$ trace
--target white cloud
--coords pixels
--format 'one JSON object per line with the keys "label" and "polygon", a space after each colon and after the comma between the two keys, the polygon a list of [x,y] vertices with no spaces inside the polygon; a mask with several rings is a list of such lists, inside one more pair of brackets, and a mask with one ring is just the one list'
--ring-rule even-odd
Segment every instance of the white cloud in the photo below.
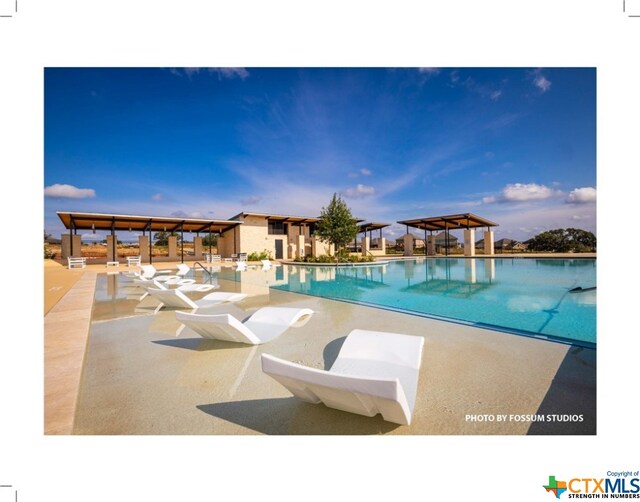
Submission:
{"label": "white cloud", "polygon": [[554,196],[554,191],[546,186],[533,183],[527,184],[516,183],[514,184],[509,184],[504,188],[502,193],[505,200],[510,201],[517,202],[533,200],[542,200]]}
{"label": "white cloud", "polygon": [[172,74],[181,77],[187,76],[189,79],[194,75],[199,74],[202,70],[202,68],[194,67],[186,67],[184,68],[170,68],[169,71]]}
{"label": "white cloud", "polygon": [[195,211],[188,213],[184,211],[180,210],[173,212],[169,215],[176,218],[188,218],[199,219],[204,218],[203,213],[198,211]]}
{"label": "white cloud", "polygon": [[78,188],[72,185],[64,184],[55,184],[44,188],[44,193],[46,197],[67,198],[77,199],[86,198],[91,198],[96,196],[95,190],[86,188]]}
{"label": "white cloud", "polygon": [[502,203],[512,203],[534,201],[545,200],[562,194],[560,190],[555,190],[546,186],[533,183],[526,184],[518,183],[506,185],[498,196],[487,196],[482,199],[483,204]]}
{"label": "white cloud", "polygon": [[152,200],[157,201],[161,201],[162,199],[162,195],[161,193],[157,193],[152,196]]}
{"label": "white cloud", "polygon": [[104,238],[105,237],[99,234],[86,233],[81,235],[81,240],[85,241],[90,240],[103,240]]}
{"label": "white cloud", "polygon": [[190,77],[194,75],[199,73],[201,70],[200,68],[190,67],[191,68],[187,67],[189,68],[184,68],[183,70],[187,77]]}
{"label": "white cloud", "polygon": [[432,78],[440,74],[441,70],[438,68],[424,67],[418,68],[418,70],[421,77],[421,84],[425,83]]}
{"label": "white cloud", "polygon": [[348,173],[348,177],[351,178],[357,178],[361,176],[370,176],[372,175],[372,171],[370,169],[366,168],[362,168],[357,171],[359,172],[352,172]]}
{"label": "white cloud", "polygon": [[581,188],[577,188],[571,191],[568,196],[566,202],[569,203],[578,204],[591,203],[596,202],[597,194],[596,188],[592,187],[585,187]]}
{"label": "white cloud", "polygon": [[220,80],[224,78],[229,79],[238,78],[245,79],[251,74],[244,68],[231,68],[233,67],[212,68],[184,67],[186,68],[170,68],[169,72],[174,75],[182,77],[185,76],[190,79],[195,75],[202,73],[213,75],[217,75]]}
{"label": "white cloud", "polygon": [[249,76],[249,72],[244,68],[218,68],[214,69],[218,72],[219,77],[224,78],[232,79],[237,77],[243,80]]}
{"label": "white cloud", "polygon": [[374,187],[361,184],[357,184],[357,186],[346,190],[344,192],[345,197],[352,198],[360,198],[370,196],[376,192]]}
{"label": "white cloud", "polygon": [[261,197],[257,196],[251,196],[246,198],[240,199],[241,204],[246,205],[252,205],[257,203],[261,201]]}
{"label": "white cloud", "polygon": [[542,74],[542,69],[538,69],[531,73],[533,77],[532,80],[534,85],[543,93],[547,92],[551,87],[552,83]]}

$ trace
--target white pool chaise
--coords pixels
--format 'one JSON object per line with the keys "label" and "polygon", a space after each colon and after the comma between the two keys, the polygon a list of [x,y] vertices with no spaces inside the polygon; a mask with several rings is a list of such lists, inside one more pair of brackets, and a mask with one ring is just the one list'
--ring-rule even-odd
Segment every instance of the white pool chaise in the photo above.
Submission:
{"label": "white pool chaise", "polygon": [[[149,293],[149,289],[152,288],[163,290],[170,290],[166,285],[176,285],[176,289],[183,292],[207,292],[220,286],[212,284],[197,283],[192,279],[181,279],[177,276],[170,278],[174,276],[161,276],[150,279],[134,279],[134,283],[144,289]],[[162,277],[169,277],[170,280],[163,281]]]}
{"label": "white pool chaise", "polygon": [[229,314],[209,315],[176,311],[176,319],[200,335],[205,338],[255,345],[266,343],[279,336],[305,316],[313,315],[313,310],[306,308],[272,307],[263,307],[250,316],[244,323]]}
{"label": "white pool chaise", "polygon": [[163,305],[168,307],[194,309],[210,307],[225,302],[235,302],[243,299],[248,295],[240,293],[214,292],[209,294],[198,300],[193,300],[188,297],[179,289],[163,289],[147,288],[148,293],[159,300]]}
{"label": "white pool chaise", "polygon": [[140,277],[146,279],[155,278],[157,275],[170,273],[172,270],[168,269],[162,270],[158,270],[151,264],[140,265],[141,270]]}
{"label": "white pool chaise", "polygon": [[262,354],[262,369],[296,396],[308,402],[316,404],[323,403],[328,407],[370,417],[380,413],[384,420],[403,425],[410,425],[415,402],[424,338],[416,336],[356,329],[347,336],[335,362],[328,371],[311,368],[283,360],[267,354]]}

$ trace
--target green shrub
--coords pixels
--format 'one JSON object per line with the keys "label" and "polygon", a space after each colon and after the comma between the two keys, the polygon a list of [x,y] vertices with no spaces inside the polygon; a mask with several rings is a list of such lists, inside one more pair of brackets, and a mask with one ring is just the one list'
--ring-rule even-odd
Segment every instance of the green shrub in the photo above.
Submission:
{"label": "green shrub", "polygon": [[265,260],[267,259],[272,260],[271,253],[267,250],[266,249],[261,252],[253,252],[249,254],[248,253],[247,260],[250,261],[258,261]]}
{"label": "green shrub", "polygon": [[[297,263],[311,263],[334,264],[336,263],[336,257],[331,255],[323,255],[316,257],[310,256],[306,256],[302,258],[295,258],[293,261]],[[339,253],[338,259],[339,263],[360,263],[375,262],[374,256],[360,257],[357,255],[351,255],[348,253]]]}

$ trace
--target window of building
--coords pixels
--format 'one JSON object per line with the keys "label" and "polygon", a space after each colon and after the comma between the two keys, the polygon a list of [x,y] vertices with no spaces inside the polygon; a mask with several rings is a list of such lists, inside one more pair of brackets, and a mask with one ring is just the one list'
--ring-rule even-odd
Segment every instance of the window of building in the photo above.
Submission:
{"label": "window of building", "polygon": [[287,224],[281,221],[276,221],[268,220],[268,233],[274,235],[287,235]]}

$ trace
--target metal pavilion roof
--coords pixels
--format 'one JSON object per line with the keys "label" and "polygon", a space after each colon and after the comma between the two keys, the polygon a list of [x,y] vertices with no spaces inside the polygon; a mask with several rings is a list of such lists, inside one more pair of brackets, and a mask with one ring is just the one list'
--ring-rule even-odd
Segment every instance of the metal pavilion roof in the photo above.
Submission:
{"label": "metal pavilion roof", "polygon": [[362,233],[371,231],[375,230],[379,230],[386,227],[390,226],[390,224],[382,223],[375,223],[371,222],[373,223],[364,223],[359,225],[358,228],[358,233]]}
{"label": "metal pavilion roof", "polygon": [[498,226],[498,224],[486,219],[471,213],[464,213],[460,214],[450,215],[399,221],[397,223],[411,227],[426,230],[441,230],[464,229],[482,227],[491,227]]}
{"label": "metal pavilion roof", "polygon": [[101,230],[152,231],[163,231],[172,232],[181,231],[198,233],[203,232],[211,232],[222,233],[243,223],[239,221],[217,220],[186,218],[143,216],[108,214],[96,213],[60,212],[56,212],[66,229],[75,230]]}

